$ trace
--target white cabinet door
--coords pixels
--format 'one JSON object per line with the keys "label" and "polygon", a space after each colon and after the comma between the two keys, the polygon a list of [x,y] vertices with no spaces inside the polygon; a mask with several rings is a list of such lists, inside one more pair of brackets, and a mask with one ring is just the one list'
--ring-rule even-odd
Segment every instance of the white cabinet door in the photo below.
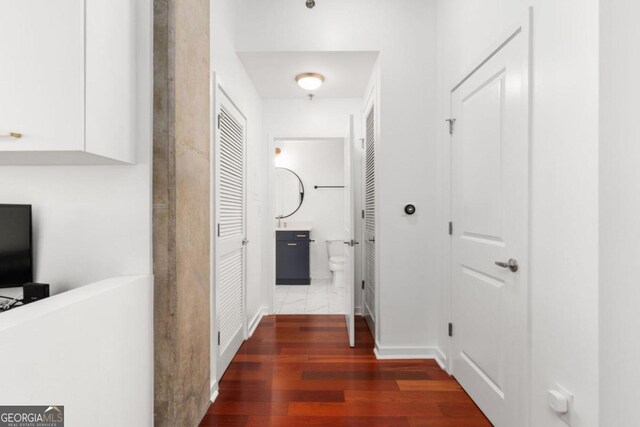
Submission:
{"label": "white cabinet door", "polygon": [[67,151],[84,150],[84,0],[0,0],[0,16],[2,20],[0,27],[0,134],[19,133],[23,135],[20,139],[4,136],[0,137],[0,158],[3,151]]}
{"label": "white cabinet door", "polygon": [[89,0],[86,5],[86,95],[85,99],[86,113],[86,151],[92,154],[131,163],[135,161],[135,128],[134,124],[136,92],[135,77],[136,52],[135,37],[135,3],[130,0]]}

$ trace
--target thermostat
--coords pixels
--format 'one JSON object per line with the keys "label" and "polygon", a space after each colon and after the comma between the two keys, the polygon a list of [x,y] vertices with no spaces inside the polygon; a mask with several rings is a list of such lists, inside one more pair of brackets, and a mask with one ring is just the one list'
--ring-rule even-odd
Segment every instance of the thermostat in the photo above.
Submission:
{"label": "thermostat", "polygon": [[412,215],[416,212],[416,208],[415,205],[411,204],[407,204],[404,208],[404,212],[408,215]]}

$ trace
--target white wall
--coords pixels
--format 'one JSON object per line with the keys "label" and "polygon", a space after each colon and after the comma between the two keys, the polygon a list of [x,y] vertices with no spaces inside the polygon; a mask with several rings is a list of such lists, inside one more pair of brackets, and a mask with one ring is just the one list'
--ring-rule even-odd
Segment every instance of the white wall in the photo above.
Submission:
{"label": "white wall", "polygon": [[[342,138],[346,136],[348,119],[349,115],[354,114],[355,135],[358,140],[361,135],[361,121],[362,99],[342,98],[323,98],[319,97],[311,101],[304,99],[264,99],[263,104],[263,140],[268,147],[269,152],[264,159],[268,167],[272,165],[273,153],[271,146],[275,138]],[[264,258],[264,271],[268,273],[267,277],[275,277],[275,242],[273,233],[274,215],[266,215],[263,222],[265,237],[263,243],[264,254],[273,254],[273,256]],[[357,285],[361,280],[361,245],[356,245],[356,277],[355,302],[356,310],[360,310],[362,305],[361,290]],[[362,150],[358,144],[355,151],[356,163],[360,165],[362,157]],[[361,170],[354,171],[356,188],[360,190],[361,176]],[[361,221],[357,221],[356,225],[357,235],[356,239],[361,241]],[[267,292],[273,292],[271,284],[266,280]],[[307,192],[320,190],[309,190],[306,182]],[[359,190],[356,199],[360,200]],[[266,298],[272,298],[270,293]],[[360,209],[359,205],[356,210]]]}
{"label": "white wall", "polygon": [[[558,382],[576,396],[571,416],[572,427],[598,426],[598,119],[598,1],[512,0],[439,0],[438,5],[438,74],[439,124],[449,117],[449,91],[457,80],[470,70],[509,28],[525,17],[529,4],[534,7],[533,40],[534,71],[533,143],[531,149],[531,239],[530,243],[531,421],[532,426],[566,426],[547,406],[546,392]],[[446,351],[448,344],[445,325],[451,314],[443,312],[439,333],[439,346]],[[447,150],[448,136],[444,124],[440,129],[441,151]],[[449,307],[448,289],[444,287],[441,299],[443,308]],[[446,276],[446,267],[442,266],[442,284]],[[442,224],[449,220],[443,210]]]}
{"label": "white wall", "polygon": [[153,281],[151,276],[129,276],[109,279],[82,287],[2,314],[0,326],[0,366],[3,366],[3,385],[0,389],[0,401],[2,405],[65,405],[65,426],[72,427],[96,426],[151,427],[153,423]]}
{"label": "white wall", "polygon": [[[56,294],[101,279],[118,275],[150,274],[152,270],[151,219],[152,83],[151,30],[152,4],[150,0],[136,2],[137,77],[136,110],[137,135],[136,166],[0,166],[0,203],[33,204],[35,281],[51,284],[51,293]],[[17,288],[13,293],[22,294]]]}
{"label": "white wall", "polygon": [[344,185],[344,140],[304,140],[302,141],[280,141],[276,144],[283,150],[277,161],[277,166],[287,168],[297,173],[305,186],[305,196],[303,204],[295,214],[282,220],[288,223],[303,222],[312,223],[311,239],[316,241],[310,244],[310,272],[311,278],[331,278],[328,262],[327,240],[338,240],[343,241],[348,238],[344,234],[344,189],[314,189],[314,185]]}
{"label": "white wall", "polygon": [[266,145],[262,138],[262,124],[261,99],[236,53],[235,28],[237,12],[237,2],[232,0],[212,0],[211,5],[211,66],[222,86],[247,119],[247,236],[250,242],[247,248],[247,316],[250,323],[262,310],[264,299],[262,289],[263,276],[262,271],[262,227],[264,204],[267,190],[264,161],[266,155]]}
{"label": "white wall", "polygon": [[640,257],[640,133],[637,96],[640,91],[640,52],[636,43],[640,38],[640,26],[636,23],[640,12],[640,3],[635,0],[613,0],[601,3],[600,14],[600,253],[600,426],[632,427],[638,424],[637,408],[640,371],[638,364],[640,357],[640,336],[637,331],[640,320],[640,289],[637,278],[637,261]]}
{"label": "white wall", "polygon": [[[362,50],[379,51],[380,85],[379,89],[380,133],[377,149],[377,183],[379,234],[377,240],[379,272],[379,347],[385,347],[387,354],[432,354],[437,334],[438,287],[433,273],[437,267],[438,232],[442,227],[436,206],[438,202],[436,140],[436,85],[436,5],[435,1],[413,0],[392,1],[382,0],[323,0],[312,10],[306,9],[302,3],[280,0],[269,1],[245,0],[241,2],[242,19],[237,30],[239,51],[349,51]],[[411,202],[417,206],[417,213],[410,218],[403,213],[404,204]]]}

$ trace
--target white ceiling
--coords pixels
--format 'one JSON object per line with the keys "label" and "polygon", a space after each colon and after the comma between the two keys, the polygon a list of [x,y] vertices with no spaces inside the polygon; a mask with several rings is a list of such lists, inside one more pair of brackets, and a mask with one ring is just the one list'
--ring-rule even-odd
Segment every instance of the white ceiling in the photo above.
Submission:
{"label": "white ceiling", "polygon": [[377,57],[377,52],[240,52],[239,57],[262,98],[303,98],[309,93],[299,87],[295,81],[295,75],[306,72],[315,72],[325,75],[325,81],[321,88],[313,92],[317,97],[330,98],[358,98],[363,97]]}

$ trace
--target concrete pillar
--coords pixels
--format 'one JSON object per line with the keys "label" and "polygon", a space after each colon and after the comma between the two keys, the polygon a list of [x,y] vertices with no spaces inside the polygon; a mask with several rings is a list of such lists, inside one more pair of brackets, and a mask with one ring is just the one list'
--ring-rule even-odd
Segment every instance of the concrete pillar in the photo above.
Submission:
{"label": "concrete pillar", "polygon": [[208,408],[210,387],[210,324],[209,320],[210,282],[210,242],[209,238],[210,196],[210,106],[209,91],[210,59],[209,0],[154,0],[154,121],[153,210],[155,301],[155,426],[196,426]]}

